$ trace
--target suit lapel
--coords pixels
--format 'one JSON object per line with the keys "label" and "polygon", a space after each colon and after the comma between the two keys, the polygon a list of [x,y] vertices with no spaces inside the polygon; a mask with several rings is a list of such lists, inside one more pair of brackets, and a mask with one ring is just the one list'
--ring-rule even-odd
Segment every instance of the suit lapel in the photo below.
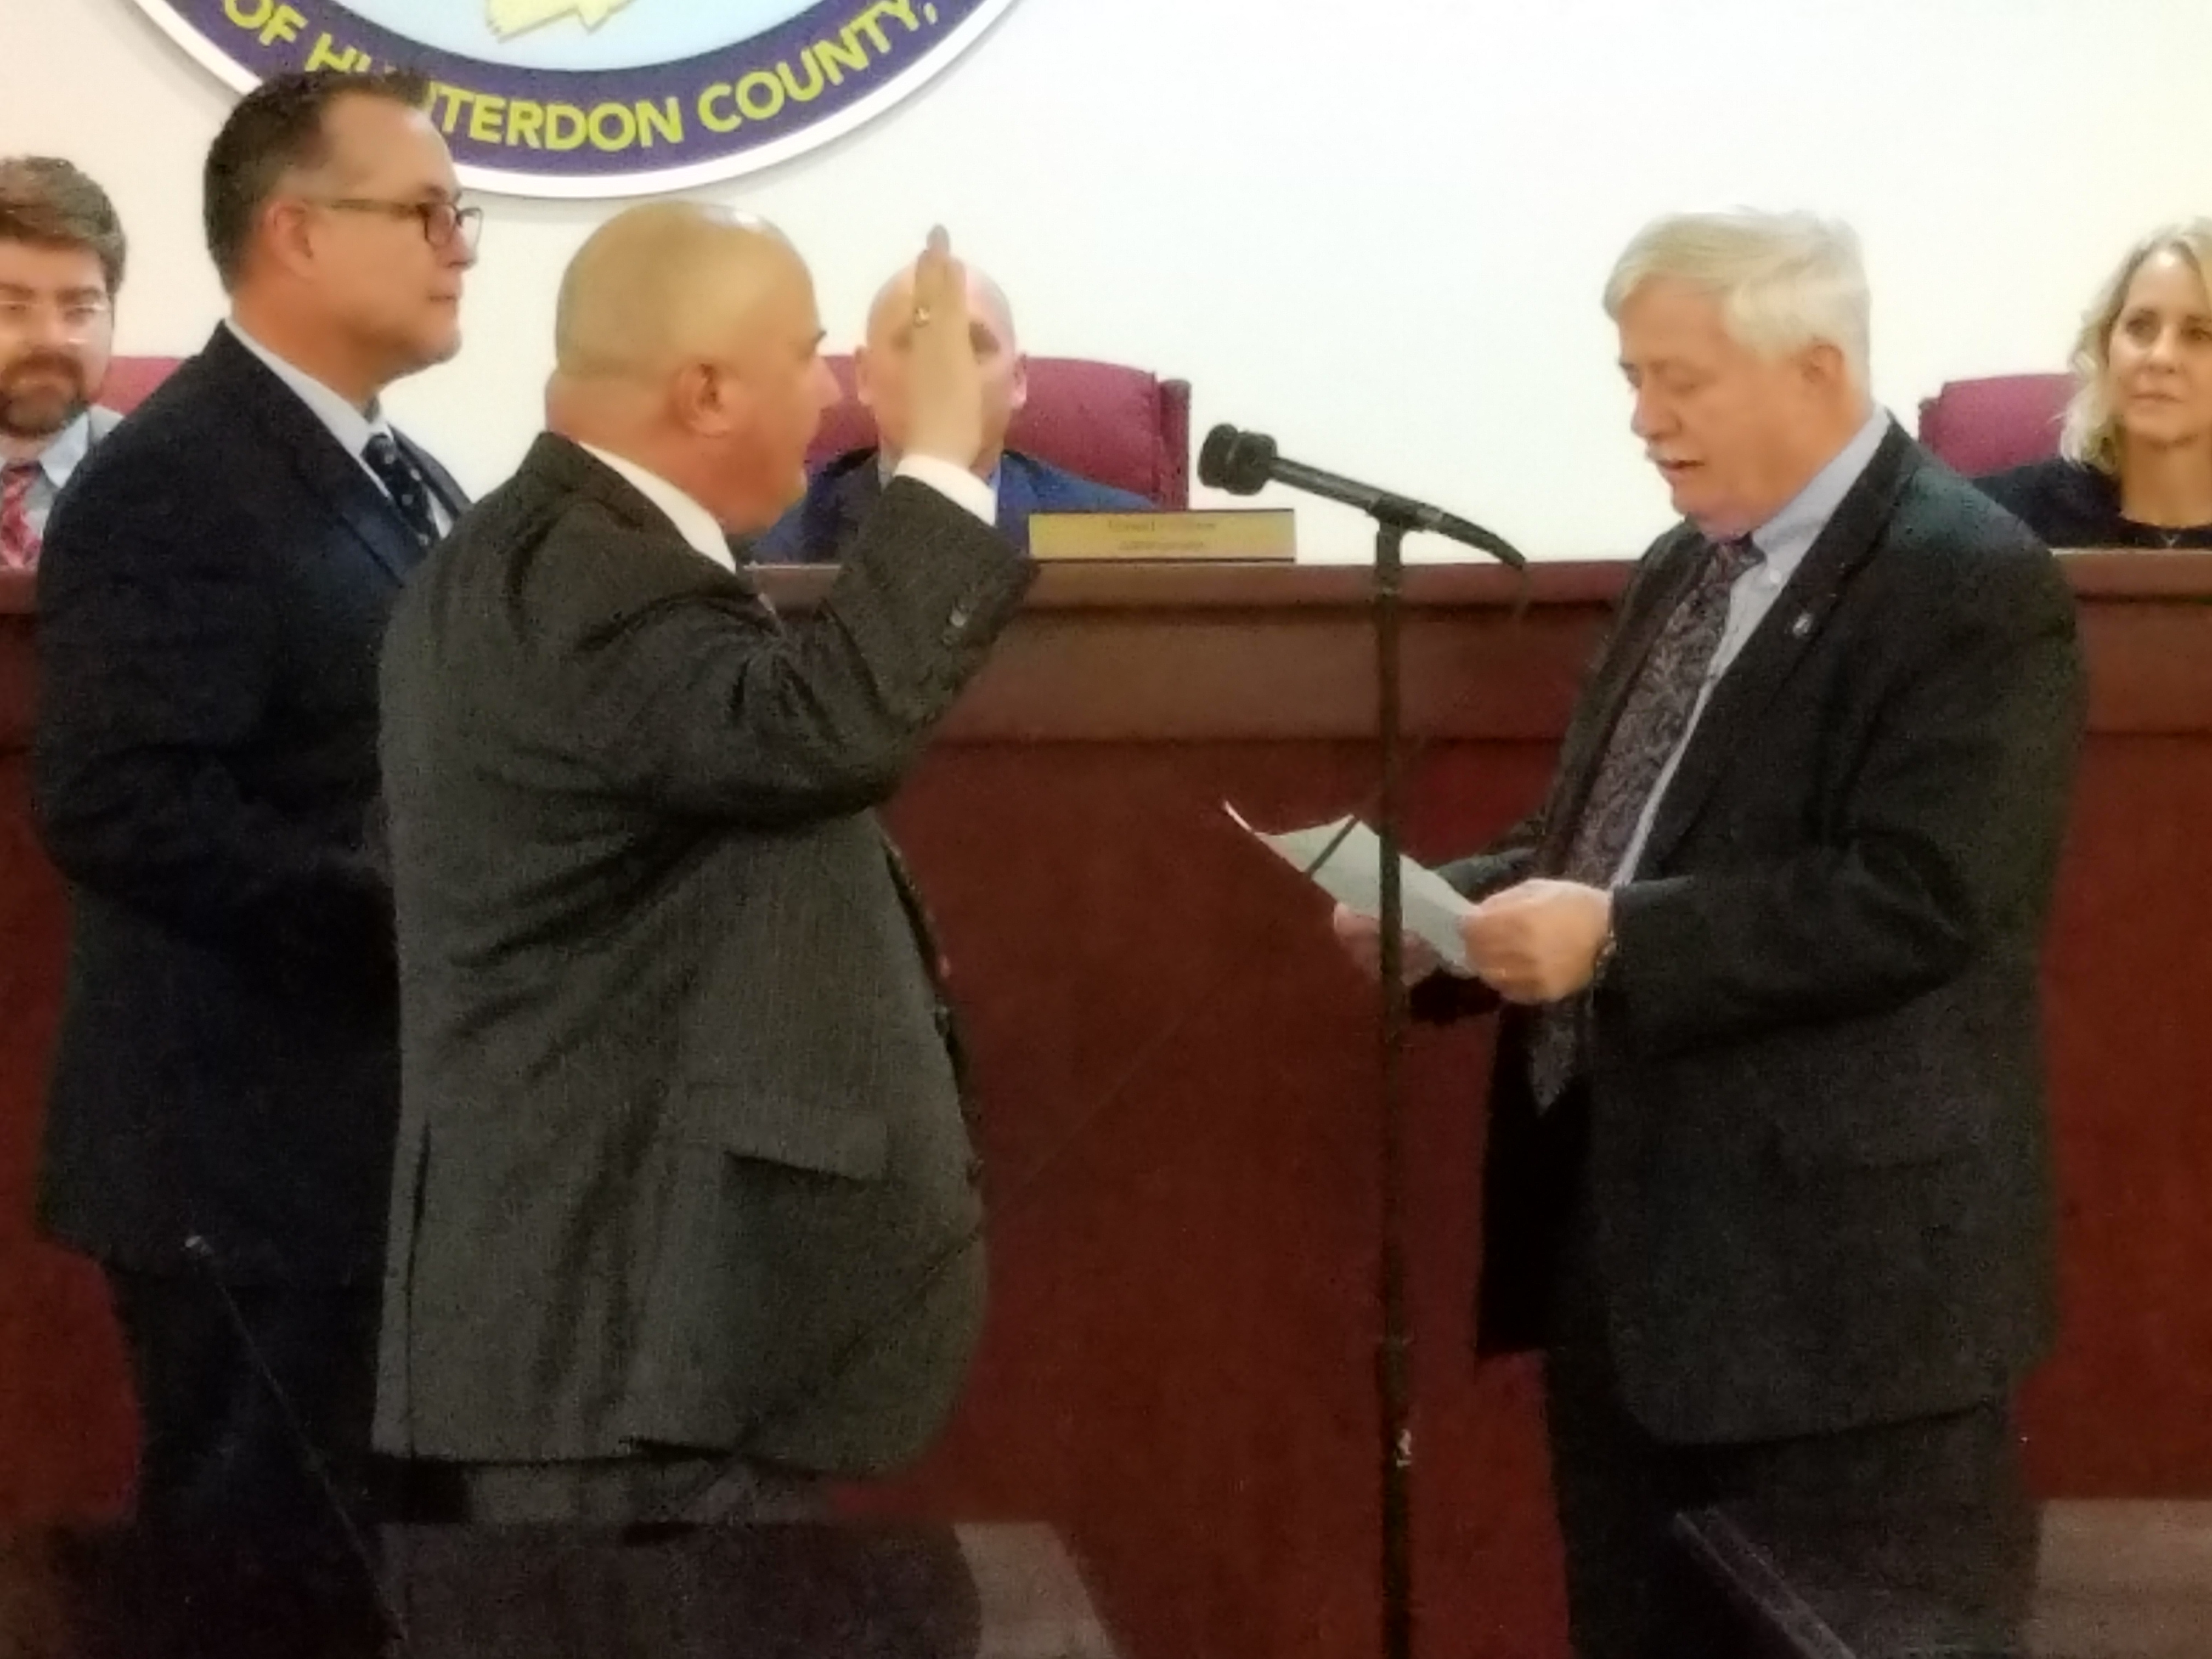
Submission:
{"label": "suit lapel", "polygon": [[325,505],[375,562],[398,581],[404,580],[420,561],[422,551],[394,507],[356,459],[349,455],[314,413],[223,326],[219,325],[205,354],[216,374],[234,390],[238,400],[281,444],[295,473],[317,501]]}
{"label": "suit lapel", "polygon": [[1914,447],[1899,428],[1893,428],[1759,623],[1714,688],[1660,805],[1641,860],[1653,866],[1669,854],[1695,821],[1732,761],[1750,751],[1759,718],[1791,677],[1832,614],[1847,584],[1873,554],[1911,469]]}
{"label": "suit lapel", "polygon": [[1564,756],[1553,799],[1546,812],[1544,837],[1537,851],[1535,866],[1540,872],[1554,872],[1562,862],[1619,718],[1667,619],[1670,617],[1698,571],[1705,539],[1687,526],[1674,531],[1673,544],[1658,550],[1646,592],[1634,596],[1616,640],[1601,664],[1592,694],[1592,715],[1573,735],[1573,751]]}

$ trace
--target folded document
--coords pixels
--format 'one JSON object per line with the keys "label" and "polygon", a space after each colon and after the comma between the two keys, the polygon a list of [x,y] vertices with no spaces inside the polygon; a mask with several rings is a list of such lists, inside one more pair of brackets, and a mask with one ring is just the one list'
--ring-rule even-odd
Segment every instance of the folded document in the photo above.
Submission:
{"label": "folded document", "polygon": [[[1324,824],[1268,835],[1255,829],[1226,802],[1224,808],[1237,823],[1345,906],[1368,915],[1380,915],[1382,850],[1378,836],[1362,821],[1348,817]],[[1437,873],[1401,854],[1399,867],[1401,910],[1406,933],[1424,941],[1457,972],[1471,972],[1457,922],[1474,907]]]}

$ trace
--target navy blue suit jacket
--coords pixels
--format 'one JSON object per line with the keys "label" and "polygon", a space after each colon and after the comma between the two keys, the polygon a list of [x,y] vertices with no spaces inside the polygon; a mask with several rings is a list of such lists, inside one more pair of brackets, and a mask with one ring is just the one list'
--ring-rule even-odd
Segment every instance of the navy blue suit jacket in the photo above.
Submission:
{"label": "navy blue suit jacket", "polygon": [[[87,458],[55,506],[39,575],[41,694],[33,757],[33,804],[44,846],[71,884],[71,958],[47,1114],[40,1212],[51,1235],[104,1261],[146,1272],[185,1271],[188,1237],[204,1238],[219,1273],[240,1283],[376,1284],[398,1108],[397,974],[377,767],[377,664],[386,621],[421,551],[390,500],[302,401],[230,332],[222,328]],[[466,502],[428,455],[407,447],[453,514]]]}
{"label": "navy blue suit jacket", "polygon": [[[806,495],[747,549],[750,557],[763,563],[837,563],[856,538],[860,526],[884,491],[877,448],[849,451],[824,465],[811,477]],[[1002,455],[998,480],[997,528],[1026,553],[1028,550],[1028,520],[1036,513],[1152,511],[1154,503],[1132,493],[1101,484],[1011,449]]]}

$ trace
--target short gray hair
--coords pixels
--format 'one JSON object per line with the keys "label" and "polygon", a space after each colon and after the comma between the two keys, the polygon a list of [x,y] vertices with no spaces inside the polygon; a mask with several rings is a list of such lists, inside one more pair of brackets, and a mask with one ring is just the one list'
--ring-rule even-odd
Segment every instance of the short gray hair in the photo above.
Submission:
{"label": "short gray hair", "polygon": [[2212,219],[2198,218],[2161,226],[2136,243],[2114,269],[2084,316],[2070,361],[2076,387],[2065,415],[2060,452],[2070,459],[2117,477],[2120,456],[2120,432],[2105,385],[2112,337],[2125,306],[2128,292],[2141,267],[2154,257],[2170,252],[2192,266],[2209,294],[2212,294]]}
{"label": "short gray hair", "polygon": [[1670,278],[1704,290],[1719,302],[1729,335],[1747,349],[1774,357],[1817,343],[1833,344],[1843,355],[1850,380],[1863,392],[1869,386],[1870,301],[1858,239],[1849,225],[1809,214],[1739,210],[1670,215],[1650,222],[1638,234],[1617,262],[1603,294],[1606,313],[1616,320],[1628,299],[1648,281]]}

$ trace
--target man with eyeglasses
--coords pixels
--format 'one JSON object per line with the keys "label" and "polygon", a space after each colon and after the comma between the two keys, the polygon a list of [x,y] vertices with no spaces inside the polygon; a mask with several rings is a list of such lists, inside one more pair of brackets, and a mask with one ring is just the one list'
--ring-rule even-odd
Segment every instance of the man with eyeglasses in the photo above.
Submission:
{"label": "man with eyeglasses", "polygon": [[93,406],[106,375],[112,346],[112,303],[124,271],[127,243],[115,209],[101,186],[67,161],[41,155],[0,159],[0,570],[36,568],[53,501],[87,453],[121,418],[113,410]]}
{"label": "man with eyeglasses", "polygon": [[478,228],[412,76],[320,73],[273,78],[233,110],[205,160],[206,240],[231,301],[228,319],[88,460],[48,526],[40,578],[42,698],[33,749],[33,805],[46,849],[73,886],[73,951],[50,1097],[40,1211],[50,1235],[102,1264],[131,1360],[143,1425],[137,1501],[143,1523],[330,1553],[348,1547],[319,1465],[346,1505],[368,1510],[372,1358],[398,1094],[397,975],[377,762],[376,660],[400,586],[467,503],[442,467],[390,425],[379,400],[390,384],[455,355],[459,300]]}

